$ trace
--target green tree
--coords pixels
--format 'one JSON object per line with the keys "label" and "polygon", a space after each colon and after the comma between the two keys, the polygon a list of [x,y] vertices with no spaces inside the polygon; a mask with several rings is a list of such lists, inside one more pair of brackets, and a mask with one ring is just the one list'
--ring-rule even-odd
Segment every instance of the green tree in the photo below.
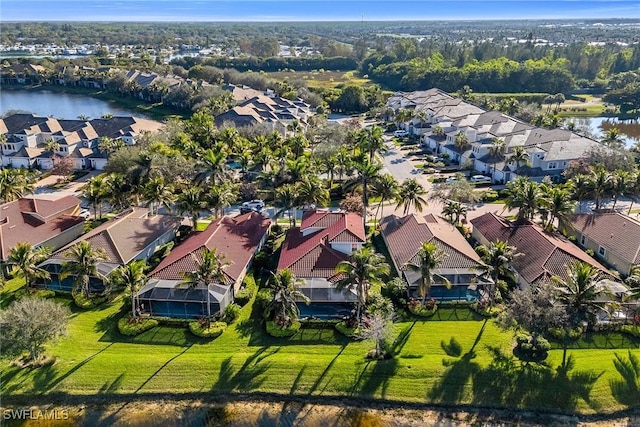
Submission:
{"label": "green tree", "polygon": [[372,251],[371,249],[365,247],[352,253],[349,260],[341,261],[336,267],[336,272],[340,278],[336,283],[336,288],[342,291],[347,290],[351,291],[355,288],[357,296],[357,313],[358,323],[362,321],[363,308],[366,303],[370,286],[383,283],[383,276],[389,275],[390,269],[389,265],[385,262],[384,257]]}
{"label": "green tree", "polygon": [[375,154],[387,151],[383,136],[383,130],[380,126],[375,125],[367,127],[361,130],[358,134],[358,140],[361,151],[368,153],[370,162],[373,162]]}
{"label": "green tree", "polygon": [[380,221],[384,216],[384,203],[389,200],[396,200],[398,195],[399,187],[397,182],[391,174],[384,174],[372,184],[371,191],[372,194],[380,198],[374,219],[377,218],[378,212],[380,212]]}
{"label": "green tree", "polygon": [[571,219],[576,205],[571,200],[571,196],[568,190],[555,186],[544,186],[543,188],[540,206],[544,208],[548,216],[548,222],[543,225],[546,230],[551,231],[556,220],[558,221],[558,228],[561,230],[566,230],[571,227]]}
{"label": "green tree", "polygon": [[523,146],[516,146],[509,157],[507,159],[508,162],[512,162],[516,164],[516,168],[520,168],[521,166],[529,164],[529,155]]}
{"label": "green tree", "polygon": [[538,211],[540,199],[540,189],[538,184],[531,181],[526,177],[521,176],[512,181],[507,184],[508,195],[505,202],[505,207],[508,209],[518,209],[517,218],[519,220],[529,220],[533,219],[536,212]]}
{"label": "green tree", "polygon": [[476,268],[484,276],[489,279],[485,284],[486,293],[491,307],[495,302],[500,283],[507,281],[514,283],[517,281],[514,273],[511,269],[511,265],[516,257],[522,256],[522,254],[516,252],[516,247],[508,245],[505,241],[498,240],[495,242],[490,242],[488,246],[480,245],[476,249],[484,264]]}
{"label": "green tree", "polygon": [[600,271],[590,264],[578,261],[574,261],[567,269],[567,278],[563,279],[557,276],[553,278],[556,285],[557,297],[558,301],[566,307],[572,321],[576,324],[585,321],[590,324],[594,323],[599,312],[605,311],[606,307],[606,303],[602,297],[606,295],[606,291],[597,283],[600,276]]}
{"label": "green tree", "polygon": [[192,221],[192,229],[196,230],[198,218],[204,207],[204,195],[202,189],[199,187],[186,187],[177,197],[177,201],[176,205],[179,212],[189,214]]}
{"label": "green tree", "polygon": [[143,260],[137,260],[123,266],[118,267],[110,276],[111,285],[117,288],[124,289],[129,293],[131,300],[132,317],[136,318],[139,311],[139,304],[138,293],[142,287],[146,284],[147,278],[145,271],[146,262]]}
{"label": "green tree", "polygon": [[457,225],[460,223],[460,219],[466,219],[467,209],[460,203],[456,201],[452,200],[447,200],[443,208],[442,213],[444,217],[448,219],[452,224]]}
{"label": "green tree", "polygon": [[37,266],[50,256],[51,252],[50,248],[44,247],[35,248],[28,242],[19,243],[10,250],[6,265],[13,270],[13,275],[22,276],[25,280],[25,287],[30,288],[33,281],[37,279],[48,280],[50,277],[49,272]]}
{"label": "green tree", "polygon": [[92,205],[94,212],[94,219],[102,218],[102,205],[104,201],[106,201],[109,196],[110,187],[108,180],[103,174],[89,179],[85,185],[81,187],[82,194]]}
{"label": "green tree", "polygon": [[288,268],[272,274],[267,286],[271,291],[273,296],[265,308],[264,315],[266,319],[272,320],[281,328],[289,327],[296,321],[300,313],[298,305],[298,301],[308,304],[310,300],[301,292],[300,287],[304,281],[295,277]]}
{"label": "green tree", "polygon": [[176,198],[176,197],[173,191],[173,186],[166,183],[162,177],[158,177],[150,180],[143,189],[143,196],[149,207],[151,215],[157,214],[160,207],[165,207],[167,211],[171,211],[171,207]]}
{"label": "green tree", "polygon": [[184,283],[189,287],[201,287],[206,289],[207,298],[206,302],[207,306],[207,321],[209,327],[211,316],[211,307],[210,292],[209,288],[211,284],[218,284],[223,285],[228,284],[229,280],[224,272],[224,268],[231,264],[226,260],[226,256],[217,252],[216,248],[203,248],[200,259],[196,259],[197,267],[195,271],[184,273]]}
{"label": "green tree", "polygon": [[220,216],[224,216],[224,208],[229,206],[238,199],[238,189],[236,185],[225,183],[211,188],[209,192],[204,195],[204,202],[207,207],[212,210],[216,219]]}
{"label": "green tree", "polygon": [[94,249],[89,241],[81,241],[65,253],[65,257],[71,259],[63,264],[60,275],[61,280],[72,275],[74,283],[73,293],[80,291],[86,299],[89,297],[89,292],[90,278],[94,277],[104,281],[105,277],[98,271],[97,264],[101,261],[107,260],[106,252],[102,248]]}
{"label": "green tree", "polygon": [[448,287],[452,285],[445,277],[434,272],[441,264],[448,255],[443,251],[433,242],[423,242],[420,249],[417,254],[418,258],[405,264],[406,268],[411,271],[418,272],[420,275],[419,293],[422,299],[423,306],[430,293],[431,287],[436,278],[440,280]]}
{"label": "green tree", "polygon": [[2,169],[0,172],[0,202],[4,203],[16,200],[22,198],[24,195],[33,193],[34,189],[31,177],[29,176],[29,172],[21,169]]}
{"label": "green tree", "polygon": [[398,192],[396,209],[403,207],[403,215],[407,215],[412,206],[417,212],[422,212],[423,206],[427,206],[427,202],[424,196],[426,196],[427,192],[422,185],[418,183],[416,179],[409,179],[401,184]]}

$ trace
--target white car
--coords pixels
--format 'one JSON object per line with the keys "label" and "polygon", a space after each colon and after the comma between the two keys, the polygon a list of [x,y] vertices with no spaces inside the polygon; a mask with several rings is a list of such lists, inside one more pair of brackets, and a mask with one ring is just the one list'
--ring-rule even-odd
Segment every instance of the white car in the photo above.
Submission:
{"label": "white car", "polygon": [[409,133],[405,130],[397,130],[392,134],[396,137],[405,137],[409,135]]}
{"label": "white car", "polygon": [[255,199],[250,201],[244,202],[242,203],[242,207],[249,208],[253,210],[259,211],[264,208],[265,205],[263,201],[259,199]]}
{"label": "white car", "polygon": [[492,182],[491,178],[483,175],[475,175],[471,177],[470,178],[470,182],[477,183],[490,183]]}
{"label": "white car", "polygon": [[458,181],[457,177],[448,177],[445,182],[448,183],[450,183]]}
{"label": "white car", "polygon": [[80,216],[85,219],[88,219],[91,215],[90,211],[87,209],[81,209],[79,216]]}

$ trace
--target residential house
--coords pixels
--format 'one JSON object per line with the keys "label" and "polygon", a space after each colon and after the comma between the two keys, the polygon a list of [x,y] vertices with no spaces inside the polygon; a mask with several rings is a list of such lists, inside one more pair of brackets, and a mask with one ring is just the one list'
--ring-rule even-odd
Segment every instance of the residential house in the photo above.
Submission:
{"label": "residential house", "polygon": [[104,288],[103,278],[107,277],[117,268],[136,260],[147,260],[155,253],[158,248],[174,239],[182,218],[166,215],[149,215],[150,211],[145,208],[133,208],[126,211],[115,218],[104,223],[73,241],[52,254],[49,259],[43,262],[40,266],[49,272],[51,276],[49,280],[41,281],[41,285],[49,289],[64,291],[71,291],[73,286],[73,278],[60,279],[60,275],[63,265],[70,260],[71,249],[82,241],[89,242],[94,249],[104,249],[105,259],[97,263],[97,269],[102,277],[92,277],[90,283],[91,292],[102,292]]}
{"label": "residential house", "polygon": [[504,241],[516,248],[516,252],[523,255],[515,257],[512,267],[521,286],[530,286],[546,281],[555,276],[565,279],[567,278],[567,270],[573,261],[585,262],[591,265],[602,273],[602,278],[613,278],[605,267],[574,244],[559,234],[546,232],[539,226],[530,222],[513,223],[493,213],[487,213],[470,221],[473,227],[472,235],[480,244],[487,245],[491,242]]}
{"label": "residential house", "polygon": [[349,291],[341,292],[336,289],[334,283],[336,279],[336,266],[342,261],[348,260],[350,255],[364,246],[366,238],[362,217],[358,214],[340,211],[318,210],[309,210],[304,213],[299,227],[292,228],[288,231],[282,247],[277,270],[289,269],[295,276],[304,280],[300,290],[311,300],[310,306],[299,304],[302,316],[309,315],[320,317],[327,317],[349,313],[352,303],[357,300],[355,293]]}
{"label": "residential house", "polygon": [[583,248],[592,250],[598,259],[600,259],[623,275],[629,275],[632,266],[640,264],[640,221],[622,213],[613,211],[600,211],[589,214],[579,214],[574,216],[569,233],[575,236],[576,243]]}
{"label": "residential house", "polygon": [[[232,217],[225,216],[211,223],[204,231],[195,233],[175,248],[171,252],[149,275],[150,279],[138,294],[142,312],[154,316],[160,316],[186,318],[197,318],[207,315],[207,301],[212,314],[223,312],[227,305],[233,302],[235,294],[239,289],[256,253],[260,250],[267,238],[271,220],[255,212]],[[225,283],[212,283],[207,286],[189,286],[185,284],[185,274],[197,270],[204,249],[216,250],[229,265],[224,267]]]}
{"label": "residential house", "polygon": [[[395,268],[407,282],[409,286],[409,296],[419,298],[418,288],[421,281],[421,274],[407,267],[407,263],[415,263],[419,266],[419,252],[424,242],[434,243],[445,256],[440,265],[431,272],[436,275],[435,281],[432,285],[429,296],[438,300],[474,300],[478,297],[477,287],[482,286],[483,280],[480,276],[481,272],[480,268],[483,264],[480,258],[464,237],[454,226],[443,219],[432,214],[421,216],[413,214],[403,217],[392,215],[384,218],[381,224],[381,234],[389,251]],[[445,284],[438,276],[446,278],[450,283],[450,289]]]}
{"label": "residential house", "polygon": [[80,200],[74,196],[33,195],[0,205],[0,261],[6,261],[12,248],[19,243],[25,242],[29,243],[34,247],[46,247],[56,250],[72,241],[81,235],[84,229],[84,219],[80,215]]}

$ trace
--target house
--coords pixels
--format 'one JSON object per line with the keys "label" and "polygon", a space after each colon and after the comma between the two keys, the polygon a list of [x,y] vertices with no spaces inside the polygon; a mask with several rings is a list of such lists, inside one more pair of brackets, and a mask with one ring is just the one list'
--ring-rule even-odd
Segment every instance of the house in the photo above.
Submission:
{"label": "house", "polygon": [[408,269],[406,265],[411,262],[419,262],[417,258],[423,242],[432,242],[446,255],[440,265],[432,272],[446,278],[451,284],[450,290],[446,287],[442,281],[437,279],[432,285],[429,296],[439,300],[475,300],[478,296],[476,287],[482,283],[479,267],[483,265],[481,259],[464,237],[454,226],[441,218],[432,214],[420,216],[414,214],[403,217],[392,215],[384,218],[381,224],[381,234],[389,251],[394,267],[408,283],[410,296],[418,298],[418,289],[421,279],[420,273]]}
{"label": "house", "polygon": [[[136,260],[147,260],[163,245],[173,240],[182,219],[167,215],[157,215],[149,216],[149,210],[145,208],[133,208],[126,211],[115,218],[104,223],[73,241],[55,252],[45,261],[38,266],[50,272],[50,279],[38,283],[46,288],[61,291],[71,291],[73,286],[73,278],[59,279],[63,264],[70,260],[69,255],[72,248],[82,241],[89,242],[94,249],[103,249],[105,253],[105,259],[97,263],[97,270],[103,277],[107,277],[117,268]],[[93,277],[90,283],[91,292],[101,292],[105,289],[102,278]]]}
{"label": "house", "polygon": [[342,261],[348,260],[350,254],[362,248],[367,241],[362,218],[359,214],[340,211],[316,210],[308,210],[303,215],[300,227],[291,228],[288,232],[282,247],[277,270],[289,269],[295,276],[304,280],[300,290],[312,301],[309,307],[300,303],[301,315],[329,316],[341,313],[348,314],[352,303],[357,299],[353,292],[342,292],[335,289],[334,282],[336,278],[335,268]]}
{"label": "house", "polygon": [[575,261],[588,263],[601,272],[603,278],[613,278],[606,268],[567,239],[558,234],[545,232],[541,227],[530,222],[512,223],[494,213],[487,213],[470,221],[473,226],[472,235],[479,243],[484,245],[501,240],[516,248],[516,254],[521,252],[522,256],[517,256],[512,263],[512,267],[521,286],[531,286],[556,276],[566,280],[568,267]]}
{"label": "house", "polygon": [[[105,138],[122,141],[128,145],[133,145],[143,133],[159,131],[163,125],[155,121],[133,117],[117,117],[88,120],[67,120],[36,116],[32,114],[19,113],[0,119],[0,134],[5,135],[5,140],[0,146],[0,156],[3,167],[26,168],[38,167],[46,171],[54,167],[56,158],[65,157],[72,159],[74,169],[103,168],[107,161],[101,161],[104,155],[98,148],[100,139]],[[46,146],[49,141],[57,143],[51,150]]]}
{"label": "house", "polygon": [[0,261],[6,261],[12,248],[22,242],[28,242],[34,247],[48,247],[53,250],[57,250],[80,236],[84,229],[84,219],[80,215],[80,200],[74,196],[33,195],[0,205]]}
{"label": "house", "polygon": [[[474,169],[491,177],[494,182],[507,182],[521,176],[527,176],[529,179],[540,182],[546,175],[556,182],[562,179],[562,173],[571,162],[589,158],[590,154],[595,150],[611,150],[593,140],[563,129],[550,129],[538,128],[498,111],[487,111],[436,89],[408,93],[398,92],[388,99],[387,106],[395,111],[402,109],[412,109],[414,113],[410,122],[400,126],[421,137],[422,144],[437,154],[447,154],[454,164],[460,165],[471,164]],[[509,159],[517,147],[523,147],[528,156],[528,164],[515,162]],[[469,142],[464,146],[457,146],[455,142],[459,134],[464,134]],[[504,142],[504,149],[501,153],[495,145],[499,141]]]}
{"label": "house", "polygon": [[[193,234],[177,247],[151,272],[149,281],[138,293],[142,312],[155,316],[190,318],[198,318],[207,314],[206,304],[209,300],[211,314],[221,312],[232,302],[255,255],[262,247],[267,238],[271,220],[255,212],[251,212],[233,218],[226,216],[211,223],[206,230]],[[206,287],[202,286],[189,288],[184,286],[185,273],[196,270],[204,248],[214,249],[230,264],[223,269],[226,279],[225,283],[213,283]]]}
{"label": "house", "polygon": [[600,259],[623,275],[628,275],[633,265],[640,264],[640,221],[622,213],[613,211],[601,211],[590,214],[576,214],[571,222],[572,226],[568,233],[576,237],[576,243],[583,248],[592,250],[598,259]]}

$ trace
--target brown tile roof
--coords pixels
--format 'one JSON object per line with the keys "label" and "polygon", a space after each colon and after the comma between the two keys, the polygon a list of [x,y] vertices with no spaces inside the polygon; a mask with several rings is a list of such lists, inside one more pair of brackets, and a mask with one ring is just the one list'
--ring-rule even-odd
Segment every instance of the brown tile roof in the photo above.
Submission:
{"label": "brown tile roof", "polygon": [[165,215],[156,215],[152,217],[147,216],[149,210],[142,208],[134,208],[112,220],[106,222],[52,254],[52,258],[64,258],[69,249],[82,241],[89,241],[94,248],[101,248],[105,250],[107,257],[106,262],[122,265],[126,264],[137,257],[141,252],[157,239],[171,229],[175,229],[181,224],[181,218]]}
{"label": "brown tile roof", "polygon": [[416,260],[418,253],[423,242],[434,242],[446,255],[439,268],[473,268],[482,264],[480,258],[463,236],[455,227],[437,216],[430,214],[422,217],[414,214],[403,217],[389,216],[384,219],[381,224],[381,231],[384,237],[391,255],[397,268],[402,269],[407,262]]}
{"label": "brown tile roof", "polygon": [[566,279],[567,268],[573,260],[589,263],[598,269],[604,274],[610,275],[607,269],[571,242],[560,235],[544,232],[541,227],[530,223],[512,224],[492,213],[488,213],[471,220],[474,230],[483,235],[488,241],[493,242],[500,240],[505,241],[516,248],[523,256],[516,257],[512,264],[514,269],[529,283],[535,283],[548,275],[557,276]]}
{"label": "brown tile roof", "polygon": [[72,214],[79,212],[80,200],[72,196],[67,196],[57,199],[39,199],[36,195],[29,198],[25,198],[4,204],[0,206],[0,259],[6,259],[10,250],[19,242],[28,242],[35,246],[43,243],[72,227],[83,222],[84,218]]}
{"label": "brown tile roof", "polygon": [[593,214],[582,214],[576,215],[573,224],[575,230],[586,236],[620,258],[632,264],[640,264],[640,222],[626,215],[616,212],[602,212]]}
{"label": "brown tile roof", "polygon": [[216,249],[218,253],[226,255],[226,261],[231,263],[224,270],[233,283],[238,279],[252,259],[257,247],[269,228],[271,220],[255,212],[253,212],[233,217],[224,217],[213,222],[203,231],[191,236],[181,244],[172,250],[170,254],[155,268],[149,276],[156,279],[179,280],[184,278],[184,273],[194,271],[202,257],[203,248]]}
{"label": "brown tile roof", "polygon": [[[342,242],[349,243],[363,243],[367,240],[362,221],[362,217],[354,213],[319,211],[307,211],[303,216],[301,227],[290,229],[283,244],[277,270],[289,269],[298,277],[312,277],[329,278],[333,276],[335,268],[339,262],[348,259],[347,255],[331,248],[330,243]],[[305,229],[317,227],[321,229],[305,236],[303,233]]]}

